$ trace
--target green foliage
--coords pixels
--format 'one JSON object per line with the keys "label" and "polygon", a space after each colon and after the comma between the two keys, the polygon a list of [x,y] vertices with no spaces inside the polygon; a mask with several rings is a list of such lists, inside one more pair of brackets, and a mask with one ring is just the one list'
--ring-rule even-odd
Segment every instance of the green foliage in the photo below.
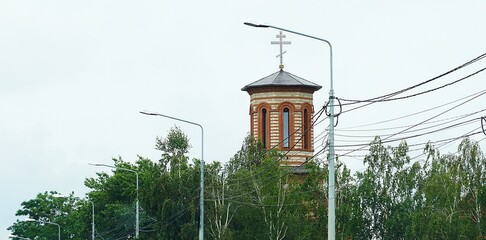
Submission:
{"label": "green foliage", "polygon": [[14,235],[26,237],[32,239],[58,239],[59,230],[56,224],[60,226],[61,239],[83,239],[88,238],[88,232],[87,225],[83,224],[85,217],[88,216],[89,212],[85,202],[73,198],[73,194],[65,198],[54,197],[59,193],[52,191],[37,194],[36,198],[21,203],[22,208],[16,212],[16,216],[22,216],[28,219],[33,219],[36,221],[21,221],[17,220],[13,225],[8,228]]}
{"label": "green foliage", "polygon": [[178,127],[173,127],[169,132],[167,138],[156,138],[156,149],[162,151],[162,157],[160,160],[161,167],[168,168],[172,171],[177,171],[179,175],[187,167],[188,161],[188,157],[184,155],[187,154],[190,148],[189,139],[185,133]]}
{"label": "green foliage", "polygon": [[[194,239],[197,235],[197,216],[199,201],[199,192],[200,164],[198,160],[194,160],[194,164],[188,164],[188,158],[185,154],[189,151],[189,138],[178,128],[172,128],[165,139],[157,138],[155,148],[161,151],[161,158],[157,163],[140,156],[134,165],[124,161],[120,158],[114,160],[114,166],[133,170],[137,172],[139,176],[140,222],[140,236],[144,239]],[[98,229],[109,229],[104,231],[98,230],[100,236],[106,239],[114,239],[122,237],[133,237],[135,230],[135,208],[134,201],[136,197],[134,174],[130,172],[116,169],[111,177],[104,173],[98,173],[98,179],[86,179],[86,185],[93,190],[89,194],[90,198],[102,204],[96,216],[101,223]]]}
{"label": "green foliage", "polygon": [[[465,139],[460,143],[457,153],[443,155],[429,143],[424,150],[425,159],[421,162],[412,162],[408,154],[408,146],[404,141],[395,147],[385,146],[378,137],[370,145],[370,152],[364,157],[365,169],[353,174],[338,158],[336,168],[336,239],[483,239],[486,231],[486,184],[485,180],[486,160],[477,143]],[[327,235],[328,175],[327,165],[313,159],[306,164],[307,174],[303,176],[292,173],[293,167],[280,167],[280,160],[285,157],[280,151],[264,149],[260,142],[248,135],[239,151],[225,164],[214,162],[205,166],[205,238],[222,240],[243,239],[326,239]],[[161,157],[157,162],[140,156],[133,164],[120,158],[113,159],[114,168],[109,173],[100,172],[93,178],[85,179],[85,185],[91,190],[86,197],[96,205],[96,236],[100,239],[133,239],[135,230],[135,201],[137,194],[134,173],[120,168],[136,171],[139,175],[140,223],[140,239],[197,239],[199,224],[200,161],[196,159],[189,161],[187,154],[190,148],[189,138],[177,127],[170,130],[166,138],[157,138],[155,148],[161,151]],[[73,198],[73,194],[66,198],[54,198],[55,192],[45,192],[23,203],[16,215],[60,224],[62,239],[89,239],[91,235],[91,206],[87,200]],[[57,239],[57,226],[33,222],[18,221],[8,228],[13,234],[34,239]]]}
{"label": "green foliage", "polygon": [[[315,227],[319,217],[316,212],[322,204],[316,200],[314,193],[319,192],[320,181],[316,179],[322,175],[322,171],[309,163],[310,176],[302,179],[291,173],[292,168],[280,167],[280,161],[284,156],[276,150],[265,151],[261,143],[248,136],[245,140],[241,149],[227,164],[228,172],[225,179],[227,188],[228,201],[234,210],[234,217],[229,226],[232,236],[237,236],[237,239],[291,239],[308,238],[314,234]],[[317,199],[323,199],[321,195]],[[310,224],[302,224],[306,221]]]}

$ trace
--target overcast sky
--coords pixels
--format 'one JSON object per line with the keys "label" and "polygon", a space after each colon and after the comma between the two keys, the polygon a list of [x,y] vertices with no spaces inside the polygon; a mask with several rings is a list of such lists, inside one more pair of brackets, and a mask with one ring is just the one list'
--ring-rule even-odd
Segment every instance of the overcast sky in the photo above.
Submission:
{"label": "overcast sky", "polygon": [[[161,154],[154,150],[155,137],[165,135],[173,125],[180,126],[190,137],[192,146],[191,157],[200,157],[200,128],[166,119],[138,114],[142,110],[153,111],[200,123],[205,129],[205,158],[207,162],[229,160],[239,148],[249,129],[249,95],[240,90],[243,86],[278,71],[278,46],[270,45],[279,31],[246,27],[242,22],[252,19],[327,39],[334,46],[334,85],[336,96],[345,99],[365,99],[393,92],[424,81],[456,67],[486,52],[486,2],[480,1],[281,1],[248,0],[244,1],[213,0],[207,1],[90,0],[78,1],[43,0],[2,0],[0,4],[0,153],[2,164],[0,171],[0,238],[9,234],[5,229],[18,219],[14,215],[21,202],[31,199],[41,192],[55,190],[67,195],[72,191],[81,198],[88,190],[83,184],[85,178],[95,176],[95,171],[110,171],[90,166],[88,162],[111,164],[111,158],[120,156],[125,160],[133,162],[140,155],[156,160]],[[389,128],[386,135],[400,132],[395,127],[417,124],[429,119],[438,123],[484,109],[486,97],[481,96],[451,110],[446,111],[462,102],[456,100],[486,89],[486,73],[480,73],[471,78],[440,90],[408,99],[375,104],[342,114],[336,132],[336,145],[371,141],[373,136],[383,132],[367,130]],[[323,86],[314,96],[317,111],[329,96],[329,51],[327,45],[317,41],[286,33],[292,44],[285,46],[285,70]],[[479,120],[469,124],[408,141],[418,144],[415,149],[424,147],[420,143],[458,137],[481,126]],[[482,60],[467,68],[422,87],[411,94],[441,86],[486,67],[486,61]],[[362,167],[360,157],[366,152],[356,151],[341,159],[356,171]],[[316,127],[316,135],[325,132],[327,120]],[[445,147],[442,152],[455,152],[457,141]],[[479,142],[486,136],[478,134],[471,138]],[[486,115],[482,112],[467,118]],[[320,139],[315,148],[322,148]],[[400,118],[386,123],[380,121]],[[399,133],[394,138],[407,136]]]}

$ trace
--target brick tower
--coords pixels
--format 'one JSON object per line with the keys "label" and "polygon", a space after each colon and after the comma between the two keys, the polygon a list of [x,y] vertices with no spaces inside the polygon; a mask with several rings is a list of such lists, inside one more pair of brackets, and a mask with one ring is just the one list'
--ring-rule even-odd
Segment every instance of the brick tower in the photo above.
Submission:
{"label": "brick tower", "polygon": [[269,149],[275,147],[284,152],[289,152],[284,159],[281,160],[282,165],[289,166],[299,166],[307,159],[312,157],[314,152],[312,123],[314,111],[313,102],[313,93],[321,88],[320,86],[283,70],[283,65],[280,63],[280,70],[270,75],[243,87],[241,91],[246,91],[250,96],[250,133],[256,138],[262,141],[265,148]]}

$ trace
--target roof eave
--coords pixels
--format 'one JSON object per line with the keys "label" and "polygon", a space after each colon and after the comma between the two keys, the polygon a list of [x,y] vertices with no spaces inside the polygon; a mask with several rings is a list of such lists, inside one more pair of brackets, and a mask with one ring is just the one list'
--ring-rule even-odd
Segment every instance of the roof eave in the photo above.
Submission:
{"label": "roof eave", "polygon": [[263,92],[268,91],[290,91],[295,92],[293,91],[302,92],[313,93],[318,90],[322,88],[321,86],[315,86],[295,85],[268,85],[250,86],[246,86],[240,90],[245,91],[251,94],[255,92],[261,92],[263,89]]}

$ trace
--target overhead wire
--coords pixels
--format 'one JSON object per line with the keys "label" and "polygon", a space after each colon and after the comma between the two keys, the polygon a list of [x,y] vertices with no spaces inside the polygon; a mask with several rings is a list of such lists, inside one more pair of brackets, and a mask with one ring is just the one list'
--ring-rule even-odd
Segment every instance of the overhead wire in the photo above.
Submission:
{"label": "overhead wire", "polygon": [[[422,121],[402,130],[390,135],[383,139],[384,142],[388,142],[390,141],[385,141],[406,131],[416,127],[431,120],[440,116],[457,108],[481,96],[485,94],[486,92],[482,92],[482,93],[476,95],[450,108]],[[354,150],[347,153],[351,153],[357,150]],[[399,140],[404,140],[402,139],[396,139]]]}
{"label": "overhead wire", "polygon": [[[335,129],[335,131],[353,131],[349,129],[352,129],[363,127],[366,127],[380,124],[384,123],[393,122],[393,121],[406,118],[420,114],[434,110],[460,101],[483,93],[486,92],[486,89],[474,93],[467,96],[463,97],[460,98],[447,103],[420,111],[402,116],[377,122],[366,124],[348,127],[340,128]],[[359,130],[353,130],[356,131],[361,131]]]}
{"label": "overhead wire", "polygon": [[456,71],[472,64],[476,62],[481,60],[486,57],[486,53],[485,53],[455,68],[428,80],[404,89],[395,92],[372,98],[364,100],[356,100],[340,98],[341,100],[346,101],[350,101],[353,103],[345,103],[341,105],[348,105],[360,103],[366,103],[363,105],[361,105],[341,112],[345,113],[353,111],[370,105],[376,103],[375,100],[379,100],[377,99],[384,100],[390,98],[397,95],[415,88],[431,82],[450,74]]}
{"label": "overhead wire", "polygon": [[[397,95],[430,82],[434,81],[449,74],[474,63],[486,57],[486,53],[485,53],[447,72],[428,80],[410,87],[388,94],[381,96],[365,100],[354,100],[339,98],[340,100],[347,101],[352,101],[355,103],[362,103],[366,102],[366,104],[341,112],[342,113],[350,112],[350,111],[365,107],[380,101],[377,100],[383,101]],[[459,79],[450,83],[443,85],[439,87],[416,94],[410,95],[405,97],[392,99],[393,100],[404,99],[409,97],[416,96],[443,88],[469,78],[485,70],[486,68],[483,68],[476,72],[465,77]],[[363,149],[363,147],[351,150],[347,154]],[[413,125],[402,131],[406,131],[416,126]],[[352,105],[348,103],[342,104],[340,102],[340,106],[345,105]],[[390,135],[389,138],[402,132],[401,130],[399,133],[395,133],[394,135]],[[409,116],[415,115],[420,113],[414,113]],[[482,94],[482,91],[475,94]],[[441,105],[444,106],[451,103]],[[337,129],[335,130],[339,131],[342,129]],[[422,123],[422,124],[427,122],[427,120]],[[383,121],[379,123],[386,122]],[[437,108],[433,108],[432,110]],[[425,110],[424,112],[429,110]]]}
{"label": "overhead wire", "polygon": [[[339,129],[341,130],[337,132],[371,132],[384,131],[391,130],[407,128],[413,125],[401,125],[403,126],[389,127],[380,128],[368,129],[355,129],[351,130],[347,129],[345,130]],[[486,111],[486,109],[481,110],[477,111],[474,112],[447,118],[434,121],[432,121],[422,124],[425,125],[433,124],[435,123],[447,121],[452,122],[458,119],[459,119],[473,115]],[[349,136],[351,135],[339,134],[334,134],[337,136]],[[355,135],[351,137],[361,137],[361,135]],[[444,124],[445,123],[440,123],[442,124],[437,124],[436,126]]]}
{"label": "overhead wire", "polygon": [[444,111],[425,120],[409,127],[403,130],[391,135],[386,138],[385,139],[385,140],[402,133],[413,128],[429,121],[444,114],[465,104],[485,94],[486,92],[482,92],[482,93],[471,98],[449,109]]}
{"label": "overhead wire", "polygon": [[[410,147],[422,146],[429,143],[434,144],[439,143],[437,144],[442,144],[445,142],[447,143],[451,141],[455,141],[461,138],[473,136],[478,134],[482,132],[477,130],[480,128],[476,128],[466,134],[456,137],[448,138],[432,141],[423,142],[411,144],[407,144],[409,148]],[[339,149],[335,151],[338,151],[344,152],[356,150],[354,149]],[[342,156],[359,156],[363,157],[367,155],[359,155],[343,154],[339,155]],[[409,149],[409,151],[414,151],[423,150],[423,148],[416,148],[412,149]],[[369,148],[364,148],[359,151],[369,151]],[[384,143],[389,143],[387,142],[381,142]]]}
{"label": "overhead wire", "polygon": [[390,101],[401,100],[409,98],[414,97],[428,93],[447,87],[467,79],[480,73],[486,70],[486,67],[485,67],[473,73],[454,81],[440,86],[438,87],[417,93],[405,96],[394,98],[388,98],[377,100],[346,100],[342,99],[340,100],[347,101],[351,101],[354,103],[342,104],[343,105],[348,105],[366,102],[385,102]]}
{"label": "overhead wire", "polygon": [[[441,149],[450,144],[456,141],[476,135],[481,133],[481,131],[476,131],[480,128],[476,128],[466,133],[456,137],[438,140],[436,141],[430,141],[423,143],[414,144],[408,145],[408,147],[412,146],[416,146],[420,145],[424,146],[427,144],[434,144],[438,143],[440,144],[434,148],[437,149]],[[422,153],[410,158],[410,162],[409,166],[413,165],[413,160],[420,157],[425,155],[427,153]],[[359,172],[365,169],[366,169],[366,167],[356,170],[356,172]],[[343,156],[354,158],[352,155],[340,155]],[[415,150],[415,151],[420,150],[424,150],[424,147],[420,148]],[[424,160],[418,160],[420,161],[414,161],[416,162],[420,162]],[[363,155],[364,158],[368,155]],[[480,141],[484,140],[486,137],[481,140]],[[355,159],[360,160],[362,159],[359,159],[355,158]]]}
{"label": "overhead wire", "polygon": [[[476,131],[480,128],[476,128],[460,136],[452,138],[440,140],[441,141],[430,142],[430,144],[439,143],[441,143],[437,146],[433,148],[438,150],[443,148],[459,140],[473,136],[481,133],[480,131]],[[422,153],[418,155],[411,158],[411,161],[417,158],[424,156],[427,153]],[[417,160],[419,161],[414,161],[416,162],[420,162],[424,160]],[[409,165],[413,165],[413,162],[412,164]]]}
{"label": "overhead wire", "polygon": [[373,102],[374,100],[385,99],[389,98],[418,87],[427,84],[445,76],[450,74],[470,65],[483,59],[486,57],[486,53],[484,53],[474,58],[461,65],[450,70],[437,76],[422,82],[406,88],[391,93],[376,97],[371,98],[364,100],[357,100],[339,98],[343,101],[358,102]]}
{"label": "overhead wire", "polygon": [[486,117],[481,117],[481,125],[482,131],[484,134],[485,136],[486,134]]}
{"label": "overhead wire", "polygon": [[[471,118],[473,119],[469,119],[461,121],[461,122],[446,126],[436,130],[432,130],[421,134],[411,135],[410,138],[413,138],[438,132],[439,131],[448,130],[462,126],[470,124],[477,120],[479,118]],[[430,126],[407,131],[405,131],[401,134],[419,132],[425,130],[431,129],[442,126],[449,123],[457,121],[457,119],[455,119],[455,120],[439,124],[433,125],[435,126]],[[387,134],[373,135],[375,136],[370,135],[362,136],[364,135],[358,136],[342,135],[336,134],[336,136],[348,137],[359,138],[375,138],[376,136],[385,137],[392,135],[393,134]],[[337,140],[337,142],[369,142],[371,141],[361,140]],[[402,138],[395,140],[393,139],[388,141],[391,142],[401,140],[408,137],[402,137]],[[349,147],[352,145],[347,145],[344,147]],[[340,145],[335,145],[338,146]]]}

